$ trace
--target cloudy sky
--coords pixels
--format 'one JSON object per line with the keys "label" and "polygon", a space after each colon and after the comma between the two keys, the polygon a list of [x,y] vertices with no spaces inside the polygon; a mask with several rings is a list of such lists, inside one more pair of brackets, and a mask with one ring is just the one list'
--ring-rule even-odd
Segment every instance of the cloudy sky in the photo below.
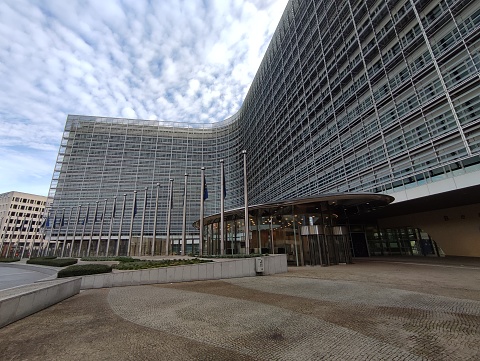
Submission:
{"label": "cloudy sky", "polygon": [[0,193],[13,190],[36,194],[47,195],[59,145],[67,114],[75,114],[175,121],[215,122],[232,115],[239,109],[288,0],[41,0],[1,0],[0,8]]}

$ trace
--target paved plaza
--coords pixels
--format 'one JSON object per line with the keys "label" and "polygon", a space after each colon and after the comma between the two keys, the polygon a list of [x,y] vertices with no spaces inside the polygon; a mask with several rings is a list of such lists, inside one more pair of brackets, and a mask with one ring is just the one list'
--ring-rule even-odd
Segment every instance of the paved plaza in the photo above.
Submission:
{"label": "paved plaza", "polygon": [[0,359],[8,360],[265,360],[480,360],[480,262],[451,262],[418,258],[397,262],[391,259],[358,260],[353,265],[289,268],[289,272],[282,275],[160,285],[136,286],[85,291],[54,306],[0,329]]}

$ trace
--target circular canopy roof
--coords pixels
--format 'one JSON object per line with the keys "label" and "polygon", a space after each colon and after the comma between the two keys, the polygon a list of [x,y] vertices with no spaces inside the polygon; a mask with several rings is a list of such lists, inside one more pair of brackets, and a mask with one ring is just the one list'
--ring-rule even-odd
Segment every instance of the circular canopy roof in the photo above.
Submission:
{"label": "circular canopy roof", "polygon": [[[329,210],[340,211],[346,214],[357,214],[365,212],[369,212],[385,206],[394,201],[393,197],[387,195],[371,193],[335,193],[303,198],[298,198],[248,206],[249,214],[256,214],[262,216],[267,216],[277,214],[283,214],[293,206],[301,211],[314,213],[317,209],[325,210],[327,206]],[[239,219],[244,217],[244,207],[226,211],[225,210],[224,215],[226,221],[230,220]],[[204,218],[204,224],[219,223],[221,214],[215,214]],[[195,221],[193,226],[199,229],[199,221]]]}

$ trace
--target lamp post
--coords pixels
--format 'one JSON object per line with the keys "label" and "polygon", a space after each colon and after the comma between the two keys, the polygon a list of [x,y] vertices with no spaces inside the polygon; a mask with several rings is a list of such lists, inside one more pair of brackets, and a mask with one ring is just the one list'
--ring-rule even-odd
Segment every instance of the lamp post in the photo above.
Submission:
{"label": "lamp post", "polygon": [[246,155],[247,151],[243,149],[242,154],[243,154],[244,172],[244,195],[245,219],[244,223],[245,239],[245,253],[248,254],[250,253],[249,236],[249,223],[248,202],[247,181],[247,164]]}
{"label": "lamp post", "polygon": [[168,256],[170,252],[170,235],[171,215],[173,199],[173,179],[169,179],[170,184],[169,199],[168,209],[167,220],[166,241],[166,255]]}
{"label": "lamp post", "polygon": [[186,172],[185,174],[184,189],[183,208],[182,229],[182,241],[181,254],[184,255],[186,254],[186,219],[187,199],[187,191],[188,175]]}
{"label": "lamp post", "polygon": [[[156,193],[155,210],[154,219],[153,232],[151,250],[151,255],[154,256],[155,250],[155,246],[157,230],[158,209],[159,190],[160,184],[158,183],[156,183]],[[160,248],[160,252],[161,254],[161,250]]]}
{"label": "lamp post", "polygon": [[205,167],[201,167],[201,187],[200,208],[200,226],[199,233],[199,255],[202,256],[203,254],[203,242],[204,220],[204,216],[205,184]]}
{"label": "lamp post", "polygon": [[224,253],[225,230],[224,227],[225,220],[224,219],[224,210],[225,190],[224,169],[224,159],[220,160],[221,168],[221,195],[220,200],[221,198],[220,206],[221,210],[220,229],[220,255],[223,255]]}

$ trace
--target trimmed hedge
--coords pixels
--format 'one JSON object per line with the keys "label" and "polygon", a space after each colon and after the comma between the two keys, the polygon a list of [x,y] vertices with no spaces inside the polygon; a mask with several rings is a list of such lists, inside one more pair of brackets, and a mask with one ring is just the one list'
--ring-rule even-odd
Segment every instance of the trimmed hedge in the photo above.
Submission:
{"label": "trimmed hedge", "polygon": [[84,265],[76,265],[65,268],[58,272],[57,277],[60,278],[78,276],[95,274],[108,273],[112,272],[112,268],[110,265],[100,264],[86,264]]}
{"label": "trimmed hedge", "polygon": [[143,261],[127,262],[123,262],[117,265],[115,265],[112,267],[121,270],[136,270],[154,268],[166,267],[184,265],[188,265],[202,263],[212,262],[213,261],[194,258],[196,259],[181,259],[167,260],[155,261],[147,260]]}
{"label": "trimmed hedge", "polygon": [[112,261],[127,262],[131,262],[140,261],[140,259],[135,259],[131,257],[123,256],[120,256],[116,257],[82,257],[81,260],[84,261]]}
{"label": "trimmed hedge", "polygon": [[75,258],[55,258],[53,259],[49,258],[45,258],[41,257],[43,258],[34,258],[30,259],[25,263],[30,264],[43,265],[48,266],[59,267],[63,267],[75,264],[79,261]]}
{"label": "trimmed hedge", "polygon": [[197,257],[204,258],[215,259],[219,258],[223,259],[225,258],[229,259],[240,258],[253,258],[257,257],[268,256],[269,254],[267,253],[265,254],[247,254],[219,255],[205,255],[199,256]]}
{"label": "trimmed hedge", "polygon": [[20,258],[0,258],[0,263],[8,263],[20,261]]}

